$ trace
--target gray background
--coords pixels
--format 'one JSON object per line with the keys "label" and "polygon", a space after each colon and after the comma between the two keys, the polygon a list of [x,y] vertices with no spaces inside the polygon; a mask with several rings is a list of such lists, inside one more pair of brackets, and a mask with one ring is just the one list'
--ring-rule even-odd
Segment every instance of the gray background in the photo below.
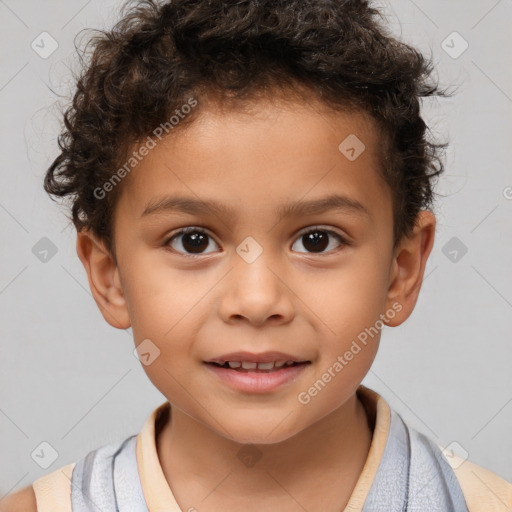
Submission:
{"label": "gray background", "polygon": [[[2,183],[0,194],[1,249],[0,300],[1,309],[0,468],[0,494],[11,492],[105,444],[138,432],[149,413],[166,399],[150,383],[133,353],[132,332],[116,330],[105,322],[90,293],[85,272],[75,252],[76,235],[62,210],[46,196],[41,184],[45,170],[56,155],[60,119],[57,101],[65,102],[72,90],[71,69],[78,69],[72,38],[84,27],[111,27],[121,2],[112,0],[68,1],[0,0],[0,88]],[[424,115],[435,136],[452,142],[446,157],[447,170],[437,190],[442,194],[437,203],[438,233],[416,310],[404,326],[384,330],[378,357],[363,383],[379,392],[410,425],[444,446],[456,441],[455,452],[467,451],[471,460],[512,481],[512,375],[511,368],[512,236],[510,217],[512,206],[511,145],[512,73],[507,56],[511,50],[512,1],[418,1],[404,0],[383,4],[394,32],[435,58],[442,83],[461,86],[454,99],[426,101]],[[47,58],[42,58],[30,46],[43,30],[49,32],[60,46]],[[457,59],[448,55],[440,45],[454,30],[470,45]],[[58,452],[58,458],[45,470],[30,455],[44,440]],[[44,236],[51,240],[58,252],[43,263],[32,251]],[[460,51],[462,40],[448,38],[452,53]],[[461,243],[468,249],[462,256]],[[42,449],[47,458],[52,450]]]}

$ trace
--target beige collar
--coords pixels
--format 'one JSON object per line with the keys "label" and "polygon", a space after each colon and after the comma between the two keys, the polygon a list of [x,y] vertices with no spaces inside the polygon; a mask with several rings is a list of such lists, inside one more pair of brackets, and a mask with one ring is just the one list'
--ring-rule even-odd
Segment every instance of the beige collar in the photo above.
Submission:
{"label": "beige collar", "polygon": [[[167,400],[152,412],[137,437],[136,452],[142,488],[149,512],[181,512],[164,475],[158,456],[155,439],[155,427],[161,420],[166,418],[170,410],[170,404]],[[372,439],[367,459],[344,512],[361,512],[376,474],[381,459],[383,454],[389,431],[390,421],[390,408],[384,399],[374,391],[361,385],[357,390],[358,395],[365,407],[371,424],[375,425]]]}

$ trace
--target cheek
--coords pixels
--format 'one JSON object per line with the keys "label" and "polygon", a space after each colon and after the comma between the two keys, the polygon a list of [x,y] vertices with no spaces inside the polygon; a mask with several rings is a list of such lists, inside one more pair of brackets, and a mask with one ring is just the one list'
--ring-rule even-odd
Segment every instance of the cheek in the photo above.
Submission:
{"label": "cheek", "polygon": [[182,314],[180,309],[179,316],[174,316],[164,309],[149,308],[139,312],[139,320],[137,333],[134,329],[134,337],[138,343],[147,344],[149,352],[154,352],[154,358],[149,365],[142,364],[143,369],[153,384],[164,394],[168,397],[172,397],[179,404],[183,400],[185,404],[190,397],[185,390],[189,388],[189,384],[200,369],[201,362],[194,352],[194,345],[193,341],[197,335],[197,326],[202,322],[190,321],[192,317],[185,316],[186,312]]}
{"label": "cheek", "polygon": [[128,277],[125,288],[125,296],[132,321],[133,330],[137,341],[152,336],[158,339],[167,339],[179,325],[182,319],[192,310],[204,291],[202,286],[198,286],[197,280],[192,281],[182,272],[177,272],[163,261],[157,262],[133,257],[126,269]]}
{"label": "cheek", "polygon": [[[160,366],[178,373],[184,368],[183,361],[187,358],[193,358],[193,342],[202,326],[207,320],[207,316],[212,307],[205,296],[213,284],[199,279],[191,279],[190,275],[172,269],[165,265],[144,265],[139,262],[137,267],[139,271],[130,281],[128,297],[131,314],[133,319],[132,326],[135,343],[138,344],[147,339],[151,340],[158,348],[160,352],[158,360]],[[147,368],[147,372],[157,372],[158,368]]]}
{"label": "cheek", "polygon": [[388,276],[386,270],[386,265],[378,258],[367,252],[358,252],[340,264],[337,269],[315,274],[296,290],[297,294],[303,301],[319,318],[322,330],[343,341],[356,335],[361,330],[375,323],[383,309],[386,300]]}

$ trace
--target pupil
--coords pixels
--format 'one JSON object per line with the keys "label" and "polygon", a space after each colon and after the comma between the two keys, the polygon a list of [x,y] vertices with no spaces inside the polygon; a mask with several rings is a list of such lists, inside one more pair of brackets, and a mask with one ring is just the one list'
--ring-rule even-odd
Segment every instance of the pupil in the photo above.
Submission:
{"label": "pupil", "polygon": [[[313,251],[322,252],[328,245],[328,237],[322,232],[316,231],[303,235],[303,243],[306,248]],[[307,247],[309,243],[310,247]]]}
{"label": "pupil", "polygon": [[205,249],[208,244],[207,239],[207,235],[201,233],[197,233],[187,234],[183,235],[183,240],[182,242],[185,249],[189,252],[198,253],[202,252],[201,249]]}

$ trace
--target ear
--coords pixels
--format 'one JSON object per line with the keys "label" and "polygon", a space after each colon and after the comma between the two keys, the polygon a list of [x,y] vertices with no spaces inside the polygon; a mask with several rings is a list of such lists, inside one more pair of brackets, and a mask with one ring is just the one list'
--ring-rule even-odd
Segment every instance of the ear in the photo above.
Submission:
{"label": "ear", "polygon": [[131,324],[126,302],[120,279],[119,270],[112,256],[106,248],[103,242],[99,241],[94,235],[87,230],[83,230],[77,233],[76,251],[86,270],[91,291],[96,302],[105,320],[114,327],[121,329],[127,329]]}
{"label": "ear", "polygon": [[410,236],[403,238],[398,244],[394,252],[393,260],[391,265],[389,286],[386,303],[387,310],[393,309],[396,313],[393,318],[385,318],[384,323],[390,326],[397,326],[404,322],[410,315],[415,307],[423,279],[425,267],[433,245],[435,232],[436,220],[433,213],[423,209],[418,215],[414,228]]}

